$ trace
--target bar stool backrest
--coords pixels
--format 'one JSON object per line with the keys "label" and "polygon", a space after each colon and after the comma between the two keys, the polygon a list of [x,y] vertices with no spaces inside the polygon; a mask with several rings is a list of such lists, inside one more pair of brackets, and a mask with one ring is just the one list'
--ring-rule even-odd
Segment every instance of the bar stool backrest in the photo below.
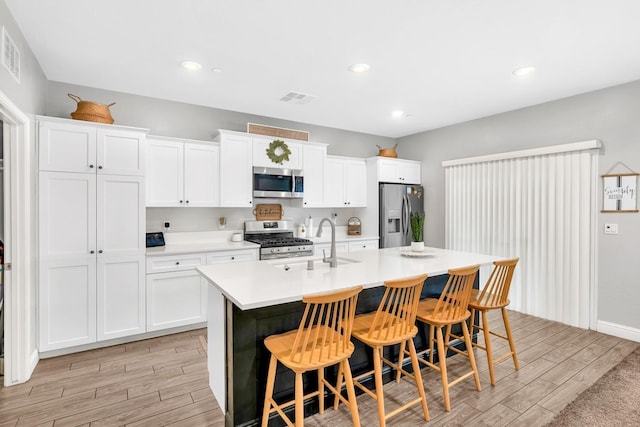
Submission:
{"label": "bar stool backrest", "polygon": [[385,282],[385,292],[380,303],[368,333],[369,338],[380,340],[391,340],[395,338],[408,335],[415,327],[415,322],[417,313],[417,309],[423,286],[428,275],[424,274],[416,277]]}
{"label": "bar stool backrest", "polygon": [[306,296],[302,298],[306,306],[291,350],[290,359],[298,363],[317,363],[342,357],[345,353],[349,353],[353,347],[350,340],[358,295],[362,289],[362,285],[345,290],[326,294]]}
{"label": "bar stool backrest", "polygon": [[449,278],[436,304],[435,308],[431,317],[443,321],[453,321],[464,318],[467,312],[473,284],[477,275],[479,265],[472,266],[449,270]]}
{"label": "bar stool backrest", "polygon": [[484,306],[506,306],[508,303],[508,296],[514,271],[519,258],[516,258],[507,260],[494,262],[494,268],[481,293],[477,300],[477,303]]}

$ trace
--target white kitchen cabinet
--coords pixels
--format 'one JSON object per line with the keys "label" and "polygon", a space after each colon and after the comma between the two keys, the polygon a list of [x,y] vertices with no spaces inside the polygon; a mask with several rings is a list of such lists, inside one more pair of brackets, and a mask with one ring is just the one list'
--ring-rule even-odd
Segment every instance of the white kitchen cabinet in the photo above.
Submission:
{"label": "white kitchen cabinet", "polygon": [[38,116],[39,169],[49,171],[120,175],[143,176],[145,171],[144,150],[144,145],[146,137],[146,130],[135,128],[80,122],[72,120]]}
{"label": "white kitchen cabinet", "polygon": [[379,249],[379,244],[378,239],[367,239],[369,240],[351,241],[349,243],[349,252],[351,253],[359,251],[371,250],[375,250]]}
{"label": "white kitchen cabinet", "polygon": [[225,207],[253,207],[253,177],[252,162],[253,154],[252,141],[251,137],[242,134],[238,132],[226,131],[221,130],[218,138],[220,145],[220,206]]}
{"label": "white kitchen cabinet", "polygon": [[248,249],[228,251],[224,251],[212,252],[207,254],[207,265],[222,263],[234,262],[247,261],[255,261],[259,259],[259,251],[256,247],[256,249]]}
{"label": "white kitchen cabinet", "polygon": [[135,176],[103,175],[40,171],[39,187],[39,351],[48,351],[144,332],[144,261],[145,243],[144,178]]}
{"label": "white kitchen cabinet", "polygon": [[158,137],[148,137],[147,142],[147,196],[146,207],[215,207],[220,205],[220,185],[219,181],[220,151],[218,144],[208,143],[189,143],[178,139]]}
{"label": "white kitchen cabinet", "polygon": [[327,156],[325,164],[324,193],[324,204],[329,207],[362,207],[366,206],[366,165],[365,160],[331,156]]}
{"label": "white kitchen cabinet", "polygon": [[[303,162],[302,144],[288,139],[273,137],[262,137],[252,136],[253,146],[253,165],[255,166],[275,168],[300,169],[302,168]],[[289,160],[285,160],[279,163],[275,163],[268,157],[266,152],[270,144],[275,140],[280,140],[286,143],[290,151]],[[276,152],[277,155],[282,154]]]}
{"label": "white kitchen cabinet", "polygon": [[309,145],[305,144],[303,148],[303,162],[304,188],[303,207],[321,207],[325,206],[324,199],[325,167],[325,162],[327,155],[327,145]]}
{"label": "white kitchen cabinet", "polygon": [[147,320],[147,331],[154,331],[206,322],[207,282],[194,268],[200,265],[204,265],[206,261],[206,255],[203,253],[152,257],[147,257]]}
{"label": "white kitchen cabinet", "polygon": [[402,183],[407,184],[421,184],[421,162],[401,159],[378,157],[376,161],[378,182]]}

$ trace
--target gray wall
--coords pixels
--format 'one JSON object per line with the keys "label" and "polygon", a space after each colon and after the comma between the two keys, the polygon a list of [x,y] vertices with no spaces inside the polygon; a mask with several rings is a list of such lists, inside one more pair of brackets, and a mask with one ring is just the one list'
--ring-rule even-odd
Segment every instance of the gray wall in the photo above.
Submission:
{"label": "gray wall", "polygon": [[[427,224],[425,230],[425,241],[432,246],[444,247],[444,210],[445,197],[444,193],[445,177],[441,162],[445,160],[595,139],[602,140],[603,146],[599,160],[599,173],[604,174],[620,160],[636,172],[640,172],[640,80],[630,83],[506,113],[417,134],[399,139],[399,146],[408,157],[423,160],[423,183],[425,187]],[[640,213],[599,213],[597,241],[598,261],[598,320],[640,329],[640,317],[638,313],[640,267],[638,241],[640,234]],[[619,223],[619,235],[602,235],[603,223]]]}
{"label": "gray wall", "polygon": [[0,65],[0,90],[19,108],[26,114],[44,114],[45,108],[45,101],[47,82],[46,78],[38,62],[23,36],[6,5],[5,0],[0,0],[0,27],[4,26],[20,51],[21,73],[20,83],[19,84],[3,65]]}
{"label": "gray wall", "polygon": [[187,138],[201,140],[211,140],[222,129],[245,132],[248,122],[306,131],[310,131],[310,139],[315,142],[330,144],[328,148],[329,154],[360,157],[369,157],[377,154],[376,144],[383,146],[394,145],[394,139],[367,134],[347,131],[236,112],[122,93],[55,82],[49,82],[47,97],[47,115],[57,117],[69,118],[71,112],[75,111],[76,103],[67,96],[68,92],[74,94],[85,100],[107,104],[117,102],[110,110],[116,124],[130,126],[150,128],[153,135]]}

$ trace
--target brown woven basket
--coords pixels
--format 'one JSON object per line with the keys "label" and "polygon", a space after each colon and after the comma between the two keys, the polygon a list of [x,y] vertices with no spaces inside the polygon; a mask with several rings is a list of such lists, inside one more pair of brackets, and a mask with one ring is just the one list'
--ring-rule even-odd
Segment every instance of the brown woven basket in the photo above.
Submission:
{"label": "brown woven basket", "polygon": [[379,151],[378,156],[388,157],[393,158],[397,158],[397,154],[396,149],[398,144],[396,144],[391,148],[382,148],[378,145],[375,146],[378,147]]}
{"label": "brown woven basket", "polygon": [[72,94],[67,94],[70,98],[77,102],[77,107],[76,111],[71,113],[72,119],[102,123],[111,124],[115,121],[110,114],[109,107],[116,103],[112,103],[108,105],[92,102],[84,101],[79,97]]}

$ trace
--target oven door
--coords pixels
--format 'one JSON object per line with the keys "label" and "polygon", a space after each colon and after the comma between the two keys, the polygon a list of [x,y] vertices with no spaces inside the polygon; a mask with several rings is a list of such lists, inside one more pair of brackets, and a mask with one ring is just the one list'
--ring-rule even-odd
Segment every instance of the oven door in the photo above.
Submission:
{"label": "oven door", "polygon": [[302,171],[287,169],[266,168],[260,167],[253,167],[253,196],[260,198],[299,198],[303,197],[303,188]]}

